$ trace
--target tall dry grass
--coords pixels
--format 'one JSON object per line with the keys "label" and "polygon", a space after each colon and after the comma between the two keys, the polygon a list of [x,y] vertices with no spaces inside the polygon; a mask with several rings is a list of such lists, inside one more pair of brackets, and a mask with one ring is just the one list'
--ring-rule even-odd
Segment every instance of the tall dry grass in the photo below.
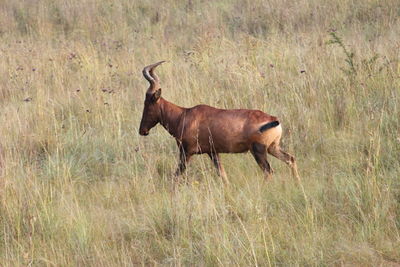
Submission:
{"label": "tall dry grass", "polygon": [[[399,88],[400,4],[397,0],[369,1],[332,0],[182,1],[89,1],[4,1],[0,5],[0,180],[0,266],[53,266],[214,265],[266,266],[315,265],[395,266],[400,263],[400,167]],[[159,69],[165,98],[184,107],[204,103],[225,108],[249,108],[260,109],[280,117],[284,127],[284,147],[296,156],[303,181],[300,187],[290,177],[288,168],[275,159],[270,159],[275,171],[274,181],[266,184],[251,155],[224,155],[222,159],[231,182],[230,186],[222,185],[207,157],[197,156],[186,173],[188,183],[171,192],[171,177],[177,163],[177,151],[174,140],[160,127],[156,127],[147,138],[139,137],[138,130],[144,96],[147,85],[140,72],[144,65],[163,59],[171,61]]]}

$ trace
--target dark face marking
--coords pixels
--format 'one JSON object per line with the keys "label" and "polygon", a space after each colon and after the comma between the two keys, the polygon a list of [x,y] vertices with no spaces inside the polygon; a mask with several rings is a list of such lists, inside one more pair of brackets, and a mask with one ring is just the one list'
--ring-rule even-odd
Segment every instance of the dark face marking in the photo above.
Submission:
{"label": "dark face marking", "polygon": [[149,134],[150,129],[157,125],[160,121],[160,114],[159,101],[158,101],[161,95],[161,89],[158,89],[156,92],[150,95],[146,93],[146,98],[144,103],[144,107],[141,121],[140,125],[139,134],[145,136]]}

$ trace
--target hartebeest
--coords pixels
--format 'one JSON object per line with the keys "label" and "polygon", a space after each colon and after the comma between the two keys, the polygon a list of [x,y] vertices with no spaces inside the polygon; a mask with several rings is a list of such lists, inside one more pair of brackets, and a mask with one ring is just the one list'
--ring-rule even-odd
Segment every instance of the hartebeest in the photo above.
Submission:
{"label": "hartebeest", "polygon": [[266,157],[267,152],[288,164],[291,168],[294,176],[299,179],[296,164],[294,157],[282,150],[279,145],[282,132],[281,125],[277,118],[258,110],[240,109],[220,109],[205,105],[198,105],[191,108],[184,108],[176,105],[162,98],[159,77],[154,73],[155,68],[165,61],[160,62],[147,66],[143,69],[144,78],[151,84],[146,93],[143,113],[140,125],[139,134],[145,136],[149,134],[149,130],[159,123],[176,139],[180,152],[178,168],[175,175],[179,176],[186,168],[186,164],[194,154],[208,154],[217,169],[220,176],[227,182],[226,175],[220,161],[219,153],[242,153],[250,150],[256,161],[264,172],[267,179],[271,176],[273,171]]}

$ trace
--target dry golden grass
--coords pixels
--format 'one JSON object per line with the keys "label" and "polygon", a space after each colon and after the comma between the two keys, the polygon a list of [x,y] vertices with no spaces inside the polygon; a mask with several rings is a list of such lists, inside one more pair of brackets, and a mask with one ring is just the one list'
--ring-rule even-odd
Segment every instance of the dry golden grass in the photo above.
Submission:
{"label": "dry golden grass", "polygon": [[[400,264],[400,120],[400,2],[396,0],[331,0],[271,0],[235,1],[169,0],[156,3],[148,0],[92,1],[19,1],[3,0],[0,8],[0,266],[130,266],[134,265],[263,266],[333,265],[362,266],[394,266]],[[178,161],[175,141],[159,126],[153,129],[149,137],[139,137],[138,128],[147,84],[140,73],[143,66],[164,59],[170,62],[159,68],[164,98],[185,107],[203,103],[225,108],[258,108],[281,118],[284,128],[283,147],[296,155],[303,182],[299,187],[291,178],[289,169],[279,161],[270,159],[275,171],[274,181],[266,184],[259,169],[250,155],[223,155],[222,159],[232,184],[224,187],[207,157],[197,156],[189,166],[186,176],[187,182],[171,193],[171,178]]]}

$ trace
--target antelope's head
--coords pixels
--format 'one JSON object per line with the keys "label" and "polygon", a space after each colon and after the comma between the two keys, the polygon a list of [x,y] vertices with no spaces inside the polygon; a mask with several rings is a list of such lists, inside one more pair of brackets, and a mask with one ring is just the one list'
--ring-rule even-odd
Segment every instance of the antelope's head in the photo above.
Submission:
{"label": "antelope's head", "polygon": [[150,84],[150,85],[146,93],[143,112],[141,121],[140,125],[139,134],[144,136],[148,135],[151,128],[152,128],[160,122],[160,114],[161,114],[159,102],[161,95],[161,90],[158,76],[154,72],[154,68],[166,61],[161,61],[154,64],[145,67],[142,72],[145,78]]}

